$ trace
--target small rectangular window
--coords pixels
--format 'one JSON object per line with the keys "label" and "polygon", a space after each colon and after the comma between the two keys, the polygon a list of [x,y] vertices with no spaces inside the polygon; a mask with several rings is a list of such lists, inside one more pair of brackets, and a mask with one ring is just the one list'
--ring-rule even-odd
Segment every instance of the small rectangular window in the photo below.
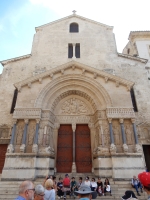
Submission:
{"label": "small rectangular window", "polygon": [[15,108],[18,94],[18,90],[16,88],[14,91],[14,94],[11,108],[10,113],[11,115],[13,113]]}
{"label": "small rectangular window", "polygon": [[75,49],[75,56],[76,58],[80,58],[80,45],[81,44],[77,43]]}
{"label": "small rectangular window", "polygon": [[73,56],[73,45],[72,44],[68,44],[68,58],[72,58]]}
{"label": "small rectangular window", "polygon": [[134,92],[133,87],[130,91],[131,98],[134,111],[137,112],[138,112],[136,101]]}

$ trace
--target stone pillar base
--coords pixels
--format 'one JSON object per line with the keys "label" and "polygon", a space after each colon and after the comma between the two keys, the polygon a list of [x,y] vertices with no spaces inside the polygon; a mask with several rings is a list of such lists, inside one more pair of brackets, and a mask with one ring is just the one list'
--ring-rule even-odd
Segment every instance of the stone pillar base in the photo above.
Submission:
{"label": "stone pillar base", "polygon": [[136,144],[135,148],[135,152],[140,153],[142,153],[142,149],[141,145],[137,144]]}
{"label": "stone pillar base", "polygon": [[20,147],[20,152],[24,153],[25,151],[25,146],[26,148],[25,144],[22,144]]}
{"label": "stone pillar base", "polygon": [[74,161],[72,164],[72,173],[76,173],[76,165]]}
{"label": "stone pillar base", "polygon": [[7,153],[13,153],[14,152],[14,148],[13,144],[9,144],[7,148]]}
{"label": "stone pillar base", "polygon": [[126,154],[128,152],[128,148],[127,144],[123,144],[123,149]]}
{"label": "stone pillar base", "polygon": [[110,152],[111,154],[116,153],[116,146],[113,144],[111,144],[110,147]]}
{"label": "stone pillar base", "polygon": [[37,144],[33,144],[32,149],[32,153],[38,153],[38,145]]}

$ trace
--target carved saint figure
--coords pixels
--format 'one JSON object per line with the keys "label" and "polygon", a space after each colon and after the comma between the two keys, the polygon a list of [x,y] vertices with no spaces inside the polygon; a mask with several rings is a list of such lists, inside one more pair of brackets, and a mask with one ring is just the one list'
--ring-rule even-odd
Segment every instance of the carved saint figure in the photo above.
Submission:
{"label": "carved saint figure", "polygon": [[[95,147],[96,149],[99,145],[99,132],[97,132],[95,136]],[[99,130],[98,129],[98,131],[99,131]]]}
{"label": "carved saint figure", "polygon": [[38,140],[38,144],[41,145],[42,145],[43,141],[43,135],[44,129],[42,128],[39,129]]}
{"label": "carved saint figure", "polygon": [[104,146],[108,146],[110,143],[109,129],[106,127],[104,129]]}
{"label": "carved saint figure", "polygon": [[35,133],[35,126],[34,125],[29,127],[28,138],[28,144],[31,145],[33,144],[33,141]]}
{"label": "carved saint figure", "polygon": [[17,126],[16,137],[16,143],[17,145],[21,145],[22,141],[23,133],[24,129],[23,125],[19,125]]}
{"label": "carved saint figure", "polygon": [[0,138],[7,138],[8,136],[8,132],[9,130],[5,128],[1,128],[0,131]]}
{"label": "carved saint figure", "polygon": [[119,131],[116,125],[115,127],[114,125],[113,130],[114,138],[115,142],[115,145],[120,145],[120,136]]}
{"label": "carved saint figure", "polygon": [[127,125],[125,130],[127,142],[127,144],[133,144],[133,140],[132,142],[133,139],[132,138],[132,132],[129,125]]}

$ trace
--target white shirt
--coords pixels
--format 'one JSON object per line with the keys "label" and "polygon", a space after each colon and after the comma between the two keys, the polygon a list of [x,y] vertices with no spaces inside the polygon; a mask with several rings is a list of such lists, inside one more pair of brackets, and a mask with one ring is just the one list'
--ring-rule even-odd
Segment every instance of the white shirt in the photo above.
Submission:
{"label": "white shirt", "polygon": [[93,181],[91,181],[91,186],[97,188],[97,183]]}
{"label": "white shirt", "polygon": [[91,186],[91,182],[89,181],[84,181],[84,184],[90,187]]}
{"label": "white shirt", "polygon": [[54,189],[50,190],[46,190],[45,188],[45,191],[44,200],[55,200],[55,190]]}

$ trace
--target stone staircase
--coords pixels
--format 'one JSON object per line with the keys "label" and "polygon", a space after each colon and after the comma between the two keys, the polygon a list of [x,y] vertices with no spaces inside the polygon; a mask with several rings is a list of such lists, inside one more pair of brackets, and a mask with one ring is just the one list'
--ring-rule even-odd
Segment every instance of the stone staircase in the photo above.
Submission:
{"label": "stone staircase", "polygon": [[[135,193],[135,191],[131,186],[129,182],[130,181],[113,181],[111,178],[110,180],[111,188],[112,192],[112,196],[106,195],[108,196],[98,196],[97,199],[106,200],[113,200],[113,199],[117,200],[121,199],[121,198],[124,194],[126,190],[133,190]],[[11,200],[15,199],[18,195],[18,189],[21,182],[22,181],[0,181],[0,200]],[[146,200],[147,198],[147,194],[144,192],[139,194],[141,194],[141,196],[136,196],[141,200]],[[91,178],[93,174],[76,174],[76,180],[78,180],[78,177],[82,176],[83,178],[87,175]],[[43,182],[43,179],[37,179],[34,183],[35,185],[44,183]],[[64,177],[65,174],[57,174],[56,176],[58,181],[59,176]],[[69,200],[70,198],[68,195],[67,199]],[[70,179],[72,176],[72,174],[70,174]],[[56,195],[56,199],[58,199],[57,197]],[[104,181],[103,178],[102,180]]]}

